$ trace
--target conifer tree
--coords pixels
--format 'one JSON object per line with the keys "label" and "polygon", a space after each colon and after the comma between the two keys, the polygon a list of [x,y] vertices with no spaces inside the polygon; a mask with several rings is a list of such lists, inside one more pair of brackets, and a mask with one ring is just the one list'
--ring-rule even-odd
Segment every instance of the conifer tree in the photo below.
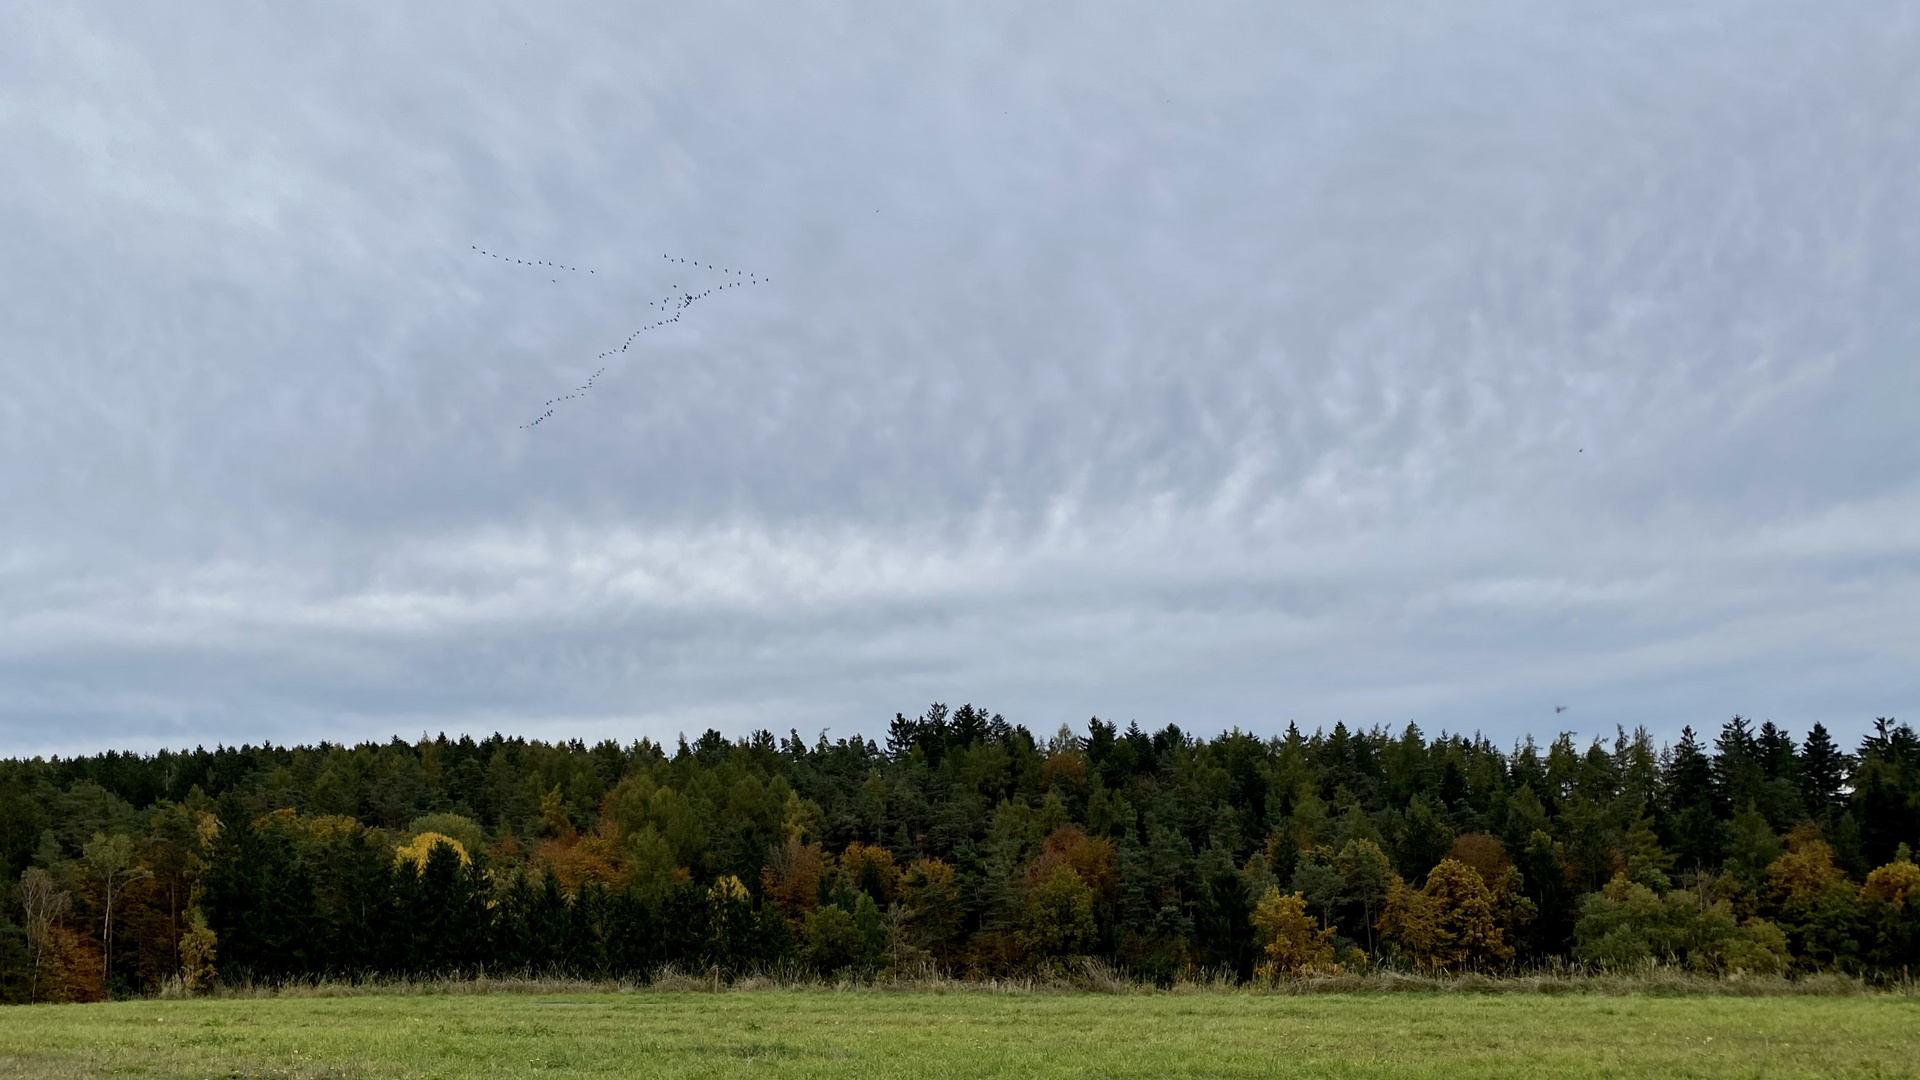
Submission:
{"label": "conifer tree", "polygon": [[1722,820],[1715,812],[1716,788],[1713,764],[1701,749],[1692,729],[1689,725],[1673,749],[1666,773],[1667,831],[1681,867],[1691,869],[1717,866],[1723,858],[1724,841]]}
{"label": "conifer tree", "polygon": [[1800,784],[1807,811],[1817,819],[1826,820],[1843,805],[1843,790],[1850,768],[1850,761],[1834,742],[1823,725],[1817,722],[1812,725],[1801,752]]}
{"label": "conifer tree", "polygon": [[[0,763],[0,867],[11,880],[31,865],[56,893],[77,887],[80,903],[32,938],[0,925],[0,999],[93,999],[105,994],[107,895],[86,861],[89,835],[130,841],[111,899],[115,991],[155,992],[171,977],[265,980],[483,970],[642,976],[668,963],[692,971],[765,969],[787,958],[845,977],[929,963],[955,973],[1004,974],[1083,954],[1163,982],[1200,966],[1246,975],[1271,960],[1259,910],[1276,887],[1342,957],[1433,967],[1502,969],[1509,946],[1528,964],[1604,946],[1608,955],[1667,956],[1705,972],[1833,965],[1881,980],[1912,951],[1909,855],[1920,828],[1920,737],[1891,718],[1875,723],[1855,762],[1816,724],[1801,747],[1778,725],[1728,721],[1708,754],[1691,728],[1664,752],[1641,730],[1579,745],[1569,733],[1503,750],[1475,737],[1346,726],[1260,738],[1235,730],[1211,738],[1100,721],[1042,742],[988,709],[934,707],[890,726],[888,740],[705,735],[664,745],[437,738],[346,746],[264,746]],[[1501,947],[1448,953],[1475,893],[1459,866],[1476,880]],[[1646,951],[1663,933],[1687,938],[1674,952]]]}

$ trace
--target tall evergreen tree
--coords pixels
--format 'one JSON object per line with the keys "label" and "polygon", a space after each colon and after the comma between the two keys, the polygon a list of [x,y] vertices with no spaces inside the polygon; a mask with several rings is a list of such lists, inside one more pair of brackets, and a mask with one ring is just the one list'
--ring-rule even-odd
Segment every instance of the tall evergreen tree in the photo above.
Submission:
{"label": "tall evergreen tree", "polygon": [[1820,819],[1826,819],[1843,805],[1845,800],[1844,789],[1851,767],[1849,758],[1834,742],[1822,723],[1816,722],[1811,728],[1802,749],[1800,780],[1801,790],[1808,812]]}
{"label": "tall evergreen tree", "polygon": [[[1443,855],[1470,866],[1495,895],[1526,902],[1533,917],[1504,924],[1527,963],[1567,955],[1591,896],[1601,895],[1610,920],[1678,913],[1704,934],[1722,898],[1762,968],[1782,932],[1802,963],[1888,964],[1905,949],[1899,845],[1920,846],[1920,737],[1891,719],[1877,723],[1854,761],[1816,724],[1801,748],[1777,725],[1729,721],[1707,752],[1691,728],[1664,752],[1641,730],[1579,748],[1568,735],[1502,752],[1478,737],[1346,727],[1260,739],[1233,730],[1211,738],[1097,721],[1042,744],[995,713],[933,705],[917,718],[896,717],[886,740],[706,735],[674,745],[437,738],[352,746],[264,746],[0,763],[0,852],[49,881],[69,873],[93,833],[124,834],[153,880],[115,895],[116,970],[145,992],[217,954],[223,977],[268,979],[488,970],[640,975],[663,965],[740,972],[803,957],[865,971],[933,959],[957,972],[999,973],[1086,950],[1144,976],[1168,980],[1196,965],[1251,971],[1254,904],[1272,888],[1306,893],[1307,915],[1329,920],[1347,947],[1366,948],[1387,896],[1417,894]],[[101,902],[79,888],[64,929],[86,940],[105,920]],[[795,849],[814,853],[816,870],[797,891],[764,873]],[[17,950],[0,947],[0,1000],[28,991]]]}
{"label": "tall evergreen tree", "polygon": [[323,966],[312,950],[316,940],[312,882],[294,847],[285,838],[256,827],[232,799],[224,805],[230,821],[218,840],[204,886],[213,929],[220,943],[222,964],[244,977],[272,980],[313,974]]}
{"label": "tall evergreen tree", "polygon": [[1764,767],[1747,719],[1735,714],[1723,728],[1716,740],[1713,767],[1714,806],[1717,816],[1726,817],[1735,812],[1752,807],[1758,802],[1765,779]]}
{"label": "tall evergreen tree", "polygon": [[1920,740],[1911,727],[1887,718],[1878,718],[1872,733],[1863,741],[1853,778],[1853,802],[1860,828],[1862,853],[1870,864],[1877,865],[1891,859],[1900,845],[1920,846]]}
{"label": "tall evergreen tree", "polygon": [[1713,764],[1702,750],[1691,726],[1686,726],[1671,755],[1664,784],[1667,804],[1666,832],[1681,867],[1691,869],[1717,867],[1723,858],[1724,826],[1715,811],[1716,791]]}
{"label": "tall evergreen tree", "polygon": [[1763,722],[1755,741],[1757,752],[1765,778],[1769,781],[1786,781],[1797,786],[1800,780],[1799,760],[1795,743],[1791,735],[1770,721]]}

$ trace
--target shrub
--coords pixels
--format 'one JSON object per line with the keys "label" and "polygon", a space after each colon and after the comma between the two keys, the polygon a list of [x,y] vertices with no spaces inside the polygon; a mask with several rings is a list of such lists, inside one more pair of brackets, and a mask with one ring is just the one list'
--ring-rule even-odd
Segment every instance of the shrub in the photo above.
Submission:
{"label": "shrub", "polygon": [[1661,894],[1622,873],[1615,876],[1600,892],[1587,897],[1575,930],[1577,958],[1613,970],[1630,969],[1653,963],[1670,964],[1709,974],[1740,972],[1774,974],[1784,970],[1788,962],[1787,939],[1779,927],[1761,918],[1737,920],[1727,899],[1706,902],[1690,891],[1674,890]]}

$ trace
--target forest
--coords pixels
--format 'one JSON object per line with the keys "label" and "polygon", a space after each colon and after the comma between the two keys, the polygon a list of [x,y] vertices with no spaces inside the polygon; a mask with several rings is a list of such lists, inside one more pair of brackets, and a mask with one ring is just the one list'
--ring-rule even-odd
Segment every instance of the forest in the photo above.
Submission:
{"label": "forest", "polygon": [[885,739],[706,734],[690,744],[545,742],[501,736],[343,745],[257,746],[0,761],[0,1001],[82,1001],[264,981],[524,972],[640,978],[669,964],[683,971],[865,978],[909,971],[992,977],[1098,960],[1134,979],[1163,983],[1202,972],[1250,980],[1369,970],[1507,973],[1555,966],[1622,971],[1661,964],[1714,977],[1840,971],[1875,982],[1902,979],[1920,956],[1920,744],[1911,726],[1883,718],[1850,750],[1816,723],[1803,738],[1741,717],[1659,747],[1644,729],[1580,745],[1570,735],[1501,749],[1483,737],[1379,729],[1198,736],[1099,721],[1043,739],[987,710],[938,706],[892,720]]}

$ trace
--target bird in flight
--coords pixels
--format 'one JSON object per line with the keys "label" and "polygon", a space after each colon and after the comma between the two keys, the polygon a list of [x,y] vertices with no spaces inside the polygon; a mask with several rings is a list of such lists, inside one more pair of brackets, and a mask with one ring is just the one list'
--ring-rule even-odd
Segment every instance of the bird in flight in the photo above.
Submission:
{"label": "bird in flight", "polygon": [[1554,710],[1556,714],[1564,713],[1568,707],[1564,705],[1557,705]]}
{"label": "bird in flight", "polygon": [[[581,268],[550,261],[536,260],[525,260],[499,254],[485,249],[481,249],[474,245],[470,245],[471,249],[480,254],[499,261],[525,266],[541,267],[578,273]],[[595,274],[595,270],[589,269],[584,272]]]}
{"label": "bird in flight", "polygon": [[[629,333],[619,346],[602,351],[596,359],[604,360],[627,352],[641,333],[661,329],[679,323],[685,311],[696,302],[710,297],[720,291],[765,283],[769,280],[755,273],[663,254],[664,261],[730,276],[731,280],[697,291],[677,285],[668,286],[676,292],[656,301],[645,301],[646,306],[654,308],[653,319]],[[543,403],[543,411],[529,422],[518,426],[522,429],[531,429],[553,417],[559,404],[585,396],[593,390],[595,382],[608,369],[603,365],[579,387]],[[509,264],[579,274],[584,268],[552,260],[528,260],[469,245],[472,251],[493,260]],[[596,269],[585,267],[585,273],[604,280],[611,275],[599,275]],[[551,276],[550,282],[558,284],[561,279]]]}

